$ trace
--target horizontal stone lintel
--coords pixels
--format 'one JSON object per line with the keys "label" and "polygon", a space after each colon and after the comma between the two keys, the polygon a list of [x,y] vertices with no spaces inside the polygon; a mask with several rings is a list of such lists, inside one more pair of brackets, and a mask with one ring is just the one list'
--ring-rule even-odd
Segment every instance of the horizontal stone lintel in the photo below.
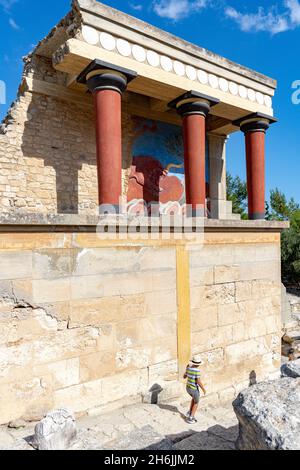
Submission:
{"label": "horizontal stone lintel", "polygon": [[[92,232],[96,232],[98,225],[114,227],[116,229],[124,227],[128,221],[133,227],[134,223],[142,228],[147,226],[154,231],[163,233],[163,217],[154,217],[150,218],[133,216],[129,217],[109,215],[111,216],[90,216],[67,214],[58,215],[30,214],[5,214],[0,216],[0,233],[29,232]],[[205,219],[190,219],[190,228],[188,229],[183,225],[181,217],[173,217],[170,221],[170,227],[173,232],[174,226],[179,231],[194,232],[196,226],[201,234],[202,228],[204,232],[280,232],[289,228],[290,224],[286,221],[244,220],[227,220]]]}

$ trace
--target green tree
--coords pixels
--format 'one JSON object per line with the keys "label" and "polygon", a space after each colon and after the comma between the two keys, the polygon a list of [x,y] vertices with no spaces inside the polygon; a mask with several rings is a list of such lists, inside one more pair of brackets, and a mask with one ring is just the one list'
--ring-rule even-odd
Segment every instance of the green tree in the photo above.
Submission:
{"label": "green tree", "polygon": [[300,281],[300,206],[292,197],[289,201],[283,193],[277,188],[271,191],[270,196],[270,202],[271,210],[269,214],[269,220],[290,220],[290,229],[286,230],[282,233],[281,242],[282,266],[282,274],[284,282],[299,283]]}
{"label": "green tree", "polygon": [[300,208],[299,204],[292,198],[288,201],[285,195],[277,187],[275,190],[271,190],[270,195],[270,203],[272,211],[270,212],[269,217],[272,220],[287,220],[291,219]]}
{"label": "green tree", "polygon": [[233,213],[240,214],[243,220],[248,218],[247,213],[247,186],[246,182],[242,181],[239,176],[234,177],[227,173],[227,200],[232,201]]}

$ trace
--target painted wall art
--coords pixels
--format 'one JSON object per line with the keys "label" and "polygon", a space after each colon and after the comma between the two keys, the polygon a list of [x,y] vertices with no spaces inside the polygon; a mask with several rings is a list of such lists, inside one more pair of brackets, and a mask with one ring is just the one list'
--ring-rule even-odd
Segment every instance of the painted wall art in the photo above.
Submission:
{"label": "painted wall art", "polygon": [[149,210],[157,210],[160,214],[180,213],[185,203],[184,149],[183,147],[182,128],[178,126],[158,121],[154,121],[139,117],[133,117],[134,137],[133,136],[132,155],[133,159],[129,178],[128,195],[128,209],[129,213],[149,213]]}

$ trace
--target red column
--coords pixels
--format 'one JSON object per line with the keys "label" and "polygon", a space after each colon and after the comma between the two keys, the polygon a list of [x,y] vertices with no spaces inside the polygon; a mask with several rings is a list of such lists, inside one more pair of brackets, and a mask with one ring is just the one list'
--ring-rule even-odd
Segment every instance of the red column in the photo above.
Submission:
{"label": "red column", "polygon": [[85,84],[93,95],[95,110],[96,143],[97,155],[98,190],[99,196],[100,214],[113,213],[119,212],[120,199],[122,195],[122,143],[121,110],[122,93],[126,90],[127,84],[137,76],[136,72],[95,59],[82,72],[77,79],[78,83]]}
{"label": "red column", "polygon": [[97,157],[98,184],[99,200],[99,205],[111,205],[118,206],[122,192],[122,181],[121,177],[122,167],[122,141],[121,118],[121,95],[118,91],[109,89],[101,89],[94,92],[94,99],[96,115],[96,135]]}
{"label": "red column", "polygon": [[257,219],[265,219],[265,131],[250,131],[245,133],[246,147],[247,178],[248,200],[248,207],[249,219],[255,220]]}
{"label": "red column", "polygon": [[193,211],[200,205],[204,208],[206,199],[206,182],[205,159],[206,152],[205,151],[206,132],[205,123],[205,116],[200,114],[186,114],[183,118],[184,153],[185,161],[185,172],[186,194],[186,203],[192,206]]}

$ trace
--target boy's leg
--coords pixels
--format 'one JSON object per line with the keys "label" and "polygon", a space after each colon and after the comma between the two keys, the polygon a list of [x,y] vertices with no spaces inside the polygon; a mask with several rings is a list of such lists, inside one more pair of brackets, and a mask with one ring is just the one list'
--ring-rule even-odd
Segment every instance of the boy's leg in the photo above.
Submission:
{"label": "boy's leg", "polygon": [[193,418],[194,418],[198,408],[198,403],[194,402],[194,399],[193,401],[194,403],[191,409],[190,415],[192,419]]}
{"label": "boy's leg", "polygon": [[194,400],[192,397],[189,413],[191,417],[193,409],[195,402],[194,404]]}

